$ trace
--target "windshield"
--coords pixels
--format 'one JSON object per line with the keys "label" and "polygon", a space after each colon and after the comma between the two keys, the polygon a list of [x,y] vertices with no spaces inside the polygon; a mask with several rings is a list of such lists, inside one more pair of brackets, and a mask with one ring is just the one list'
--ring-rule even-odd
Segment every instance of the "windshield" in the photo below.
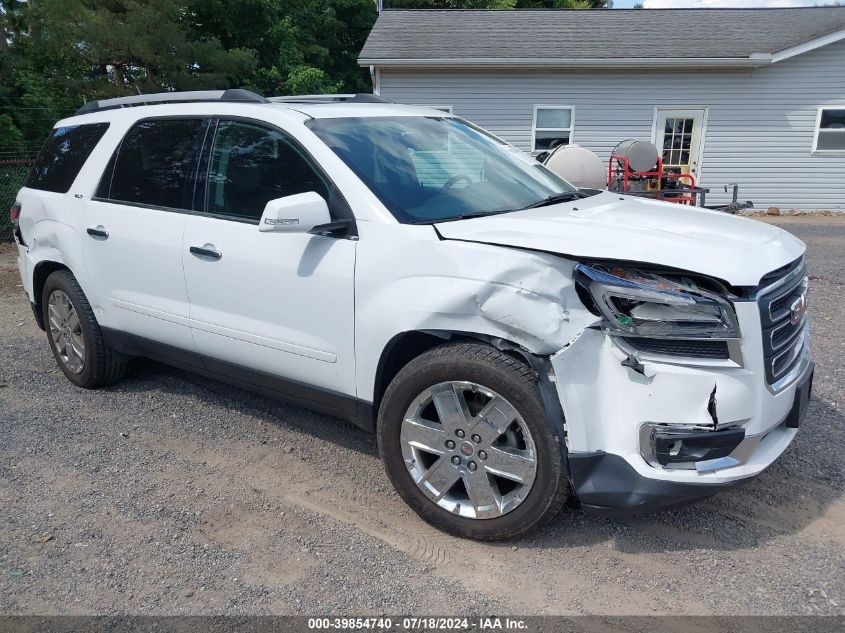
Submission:
{"label": "windshield", "polygon": [[576,195],[577,190],[522,151],[495,138],[463,120],[450,117],[395,116],[387,117],[331,118],[309,120],[307,125],[351,168],[401,223],[423,223],[512,211],[542,204],[550,199],[570,193]]}

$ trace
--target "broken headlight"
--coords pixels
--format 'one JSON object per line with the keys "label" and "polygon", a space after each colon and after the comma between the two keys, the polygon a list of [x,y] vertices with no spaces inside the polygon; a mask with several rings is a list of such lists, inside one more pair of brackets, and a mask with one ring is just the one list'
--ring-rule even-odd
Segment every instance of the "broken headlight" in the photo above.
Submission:
{"label": "broken headlight", "polygon": [[635,268],[624,268],[611,265],[594,265],[578,264],[575,269],[575,281],[587,290],[597,312],[604,317],[605,328],[615,335],[660,339],[731,339],[740,337],[737,319],[731,304],[711,287],[706,287],[702,281],[678,275],[651,272]]}

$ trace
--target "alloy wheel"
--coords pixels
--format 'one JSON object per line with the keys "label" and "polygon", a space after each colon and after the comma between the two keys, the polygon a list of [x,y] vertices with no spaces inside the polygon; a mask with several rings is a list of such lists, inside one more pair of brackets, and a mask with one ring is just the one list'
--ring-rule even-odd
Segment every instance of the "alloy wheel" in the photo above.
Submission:
{"label": "alloy wheel", "polygon": [[400,440],[404,462],[413,480],[428,498],[447,511],[466,518],[485,519],[498,517],[514,510],[525,500],[532,488],[537,473],[537,459],[534,441],[521,415],[507,399],[492,390],[473,382],[452,381],[434,385],[418,395],[408,408],[401,427]]}
{"label": "alloy wheel", "polygon": [[50,295],[48,303],[49,332],[60,361],[69,372],[79,374],[83,371],[85,364],[85,345],[78,313],[66,293],[61,290],[55,290]]}

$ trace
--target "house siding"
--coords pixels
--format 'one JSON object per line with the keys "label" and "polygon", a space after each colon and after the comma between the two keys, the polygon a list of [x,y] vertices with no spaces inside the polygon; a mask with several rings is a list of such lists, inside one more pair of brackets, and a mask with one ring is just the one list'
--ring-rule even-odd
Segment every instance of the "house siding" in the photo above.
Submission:
{"label": "house siding", "polygon": [[652,139],[656,107],[708,109],[699,184],[710,189],[708,204],[728,203],[729,197],[721,188],[728,183],[739,183],[740,200],[753,200],[757,208],[776,206],[784,210],[845,210],[845,154],[812,154],[818,107],[824,105],[845,105],[845,42],[839,42],[760,69],[736,71],[695,70],[675,72],[633,70],[581,72],[569,71],[416,71],[380,68],[380,95],[400,103],[452,105],[455,113],[487,129],[524,150],[530,151],[534,104],[574,106],[573,142],[594,151],[606,162],[615,144],[627,138]]}

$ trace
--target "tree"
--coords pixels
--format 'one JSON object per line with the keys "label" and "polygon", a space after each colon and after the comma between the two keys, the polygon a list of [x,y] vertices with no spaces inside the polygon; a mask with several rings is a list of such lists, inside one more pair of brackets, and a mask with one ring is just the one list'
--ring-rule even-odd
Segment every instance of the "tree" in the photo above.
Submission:
{"label": "tree", "polygon": [[86,100],[136,93],[237,85],[241,76],[253,73],[256,64],[254,52],[235,46],[225,49],[213,34],[195,34],[186,23],[186,6],[179,0],[42,0],[35,2],[3,0],[0,24],[7,47],[0,49],[0,114],[10,114],[16,127],[30,143],[43,138],[54,121],[68,115]]}
{"label": "tree", "polygon": [[26,141],[23,134],[16,125],[14,120],[10,114],[0,114],[0,139],[2,139],[2,146],[0,146],[0,160],[25,157],[27,153]]}
{"label": "tree", "polygon": [[325,90],[332,88],[353,92],[369,90],[367,73],[357,66],[357,56],[376,18],[376,8],[373,0],[187,0],[192,28],[199,33],[208,32],[216,34],[225,48],[244,47],[255,51],[258,62],[256,72],[242,78],[242,83],[264,94],[295,94],[308,87]]}
{"label": "tree", "polygon": [[[5,44],[0,49],[0,113],[4,118],[0,140],[0,153],[7,157],[11,156],[22,157],[33,152],[56,120],[65,116],[71,111],[72,103],[63,97],[52,82],[46,69],[38,67],[34,57],[37,52],[37,46],[33,46],[33,35],[38,33],[38,29],[29,22],[33,11],[33,4],[18,0],[0,0],[0,36]],[[55,66],[59,60],[53,60]]]}
{"label": "tree", "polygon": [[340,82],[332,82],[323,70],[309,66],[298,66],[289,72],[284,83],[286,90],[290,93],[295,95],[300,94],[332,94],[338,92],[341,87]]}
{"label": "tree", "polygon": [[189,89],[211,85],[228,86],[239,76],[252,71],[255,65],[254,52],[237,47],[226,50],[214,35],[189,34],[185,19],[185,6],[176,0],[43,0],[36,4],[40,31],[38,55],[43,61],[45,54],[60,60],[63,67],[76,66],[77,72],[71,77],[57,77],[68,89],[77,93],[92,92],[97,95]]}

